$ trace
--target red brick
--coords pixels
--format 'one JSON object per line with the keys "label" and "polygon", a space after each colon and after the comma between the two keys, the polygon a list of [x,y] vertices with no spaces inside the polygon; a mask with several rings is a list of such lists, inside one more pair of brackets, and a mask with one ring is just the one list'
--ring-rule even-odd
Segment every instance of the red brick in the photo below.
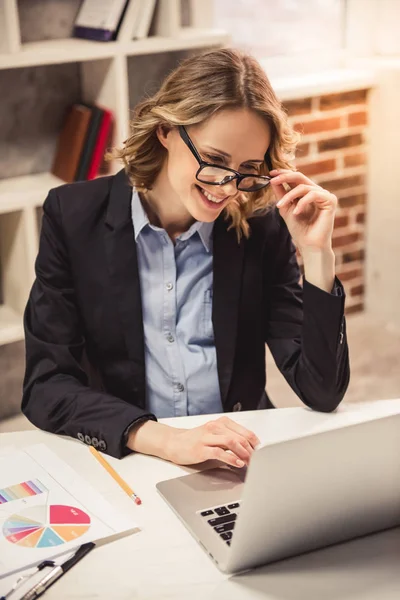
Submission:
{"label": "red brick", "polygon": [[357,212],[356,218],[356,222],[359,223],[365,223],[365,212],[363,211],[358,213]]}
{"label": "red brick", "polygon": [[342,177],[335,179],[323,181],[319,185],[332,192],[338,190],[350,188],[362,185],[365,183],[365,178],[364,174],[359,174],[346,177]]}
{"label": "red brick", "polygon": [[333,117],[335,118],[323,119],[316,119],[312,121],[302,122],[296,122],[294,125],[294,129],[299,132],[305,134],[310,134],[317,133],[325,131],[331,131],[340,128],[340,117]]}
{"label": "red brick", "polygon": [[320,97],[320,110],[329,110],[342,107],[345,107],[352,104],[362,104],[366,102],[367,96],[367,90],[366,89],[362,90],[356,90],[342,93],[325,95]]}
{"label": "red brick", "polygon": [[342,216],[336,216],[334,224],[334,226],[336,229],[344,227],[348,225],[349,221],[349,220],[348,216],[344,215],[340,215]]}
{"label": "red brick", "polygon": [[361,269],[359,268],[347,271],[337,271],[337,275],[339,279],[343,282],[358,278],[363,274]]}
{"label": "red brick", "polygon": [[347,208],[359,205],[365,205],[366,203],[367,197],[365,193],[360,193],[362,194],[358,194],[342,197],[340,197],[338,201],[341,208]]}
{"label": "red brick", "polygon": [[343,253],[342,257],[342,261],[345,265],[354,261],[358,261],[363,262],[365,258],[365,253],[364,249],[358,249],[360,250],[356,250],[349,252],[347,252]]}
{"label": "red brick", "polygon": [[351,154],[344,157],[344,166],[347,167],[351,167],[358,166],[366,164],[366,157],[365,153],[359,153],[355,154]]}
{"label": "red brick", "polygon": [[345,315],[353,314],[364,310],[364,305],[362,302],[352,306],[346,306],[345,311]]}
{"label": "red brick", "polygon": [[299,166],[299,170],[306,175],[309,176],[335,171],[336,167],[336,159],[328,159],[330,160],[319,161],[311,163],[304,164]]}
{"label": "red brick", "polygon": [[367,125],[368,118],[367,113],[366,111],[361,111],[359,112],[349,113],[348,118],[348,125],[351,126],[360,126]]}
{"label": "red brick", "polygon": [[352,232],[354,233],[350,233],[343,235],[337,236],[333,236],[332,243],[333,248],[345,247],[354,243],[360,239],[360,234],[357,232]]}
{"label": "red brick", "polygon": [[306,114],[311,112],[312,108],[312,99],[310,98],[288,101],[284,103],[284,107],[289,115],[289,116],[293,116],[301,114]]}
{"label": "red brick", "polygon": [[363,137],[361,133],[353,134],[331,138],[324,140],[318,141],[318,151],[321,152],[357,146],[363,144]]}
{"label": "red brick", "polygon": [[360,296],[364,294],[364,285],[360,284],[362,285],[359,285],[352,287],[350,291],[352,296]]}

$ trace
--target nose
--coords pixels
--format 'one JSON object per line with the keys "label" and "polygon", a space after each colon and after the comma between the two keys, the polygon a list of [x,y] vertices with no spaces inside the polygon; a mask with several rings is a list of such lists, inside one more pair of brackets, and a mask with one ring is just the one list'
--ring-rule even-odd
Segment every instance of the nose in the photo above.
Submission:
{"label": "nose", "polygon": [[236,181],[235,179],[225,184],[220,186],[223,190],[226,196],[231,196],[235,195],[237,191]]}

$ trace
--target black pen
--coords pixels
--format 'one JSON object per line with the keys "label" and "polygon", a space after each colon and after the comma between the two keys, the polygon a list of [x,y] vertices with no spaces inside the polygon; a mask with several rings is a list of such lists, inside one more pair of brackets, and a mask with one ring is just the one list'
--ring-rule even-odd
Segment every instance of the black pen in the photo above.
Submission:
{"label": "black pen", "polygon": [[38,583],[21,598],[21,600],[34,600],[40,596],[56,581],[96,546],[93,542],[92,542],[81,545],[74,555],[62,564],[55,567]]}

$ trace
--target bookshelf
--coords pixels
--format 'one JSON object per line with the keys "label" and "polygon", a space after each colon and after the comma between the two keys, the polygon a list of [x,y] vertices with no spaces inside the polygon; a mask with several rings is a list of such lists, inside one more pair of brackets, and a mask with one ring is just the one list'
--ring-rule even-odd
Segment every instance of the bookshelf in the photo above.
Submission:
{"label": "bookshelf", "polygon": [[[83,101],[99,104],[113,111],[115,123],[114,143],[119,144],[127,137],[129,126],[129,111],[130,107],[128,73],[128,61],[130,57],[204,48],[227,45],[230,37],[223,31],[210,28],[211,1],[202,0],[202,10],[198,11],[198,0],[190,0],[190,26],[182,27],[180,23],[181,15],[180,0],[158,0],[154,27],[155,35],[139,40],[130,40],[131,20],[135,15],[129,6],[116,42],[98,42],[71,38],[21,43],[18,7],[18,0],[0,0],[0,70],[4,70],[70,63],[79,63],[79,68]],[[34,276],[34,264],[38,249],[39,235],[40,208],[50,189],[64,183],[49,172],[0,179],[0,269],[2,296],[0,300],[0,345],[23,340],[22,316]],[[115,172],[122,167],[118,164],[111,164],[111,172]]]}

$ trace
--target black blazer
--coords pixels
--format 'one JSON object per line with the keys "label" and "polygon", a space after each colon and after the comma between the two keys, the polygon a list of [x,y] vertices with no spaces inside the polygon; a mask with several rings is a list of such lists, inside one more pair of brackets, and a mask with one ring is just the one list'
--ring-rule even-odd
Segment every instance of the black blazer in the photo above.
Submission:
{"label": "black blazer", "polygon": [[[26,362],[22,407],[24,414],[39,428],[81,439],[119,458],[125,454],[123,435],[129,424],[143,417],[157,418],[146,411],[144,343],[139,276],[131,213],[131,187],[123,170],[114,176],[70,184],[51,190],[45,202],[39,252],[36,262],[36,276],[25,312]],[[267,215],[250,218],[251,236],[238,243],[234,229],[228,231],[226,221],[220,216],[214,226],[213,320],[220,390],[224,411],[273,407],[265,394],[265,342],[269,345],[278,366],[292,388],[307,406],[320,411],[333,411],[344,396],[349,380],[349,368],[344,315],[344,290],[337,279],[339,295],[329,294],[305,281],[303,289],[299,285],[299,272],[294,247],[285,224],[274,208]]]}

